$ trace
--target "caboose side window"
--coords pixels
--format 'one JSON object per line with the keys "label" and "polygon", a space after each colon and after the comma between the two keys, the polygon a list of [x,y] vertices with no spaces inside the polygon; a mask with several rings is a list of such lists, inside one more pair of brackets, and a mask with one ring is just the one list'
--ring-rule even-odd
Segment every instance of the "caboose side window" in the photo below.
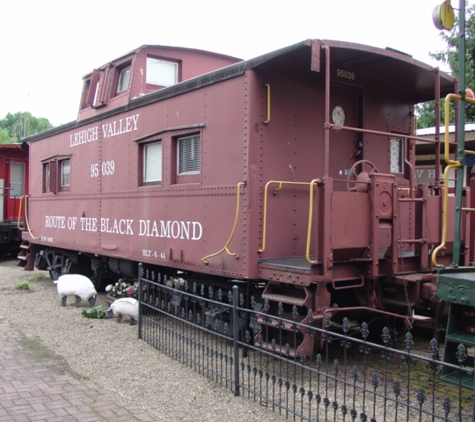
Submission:
{"label": "caboose side window", "polygon": [[117,86],[117,94],[127,90],[128,88],[130,78],[131,66],[129,65],[119,70],[119,74]]}
{"label": "caboose side window", "polygon": [[173,62],[166,61],[148,57],[146,64],[146,83],[148,84],[166,87],[176,84],[178,81],[178,64]]}
{"label": "caboose side window", "polygon": [[70,160],[63,160],[65,161],[61,161],[60,165],[61,171],[61,187],[62,189],[69,188],[70,184]]}
{"label": "caboose side window", "polygon": [[201,163],[200,138],[199,134],[194,136],[186,137],[178,139],[178,175],[196,174],[200,173]]}
{"label": "caboose side window", "polygon": [[66,154],[57,155],[49,157],[42,160],[43,170],[43,193],[55,193],[62,191],[69,191],[70,185],[70,155]]}
{"label": "caboose side window", "polygon": [[91,78],[88,78],[84,83],[82,96],[81,101],[81,110],[86,108],[88,105],[88,97],[90,89],[91,83]]}
{"label": "caboose side window", "polygon": [[162,141],[145,145],[143,149],[144,155],[144,167],[143,182],[145,183],[162,182]]}
{"label": "caboose side window", "polygon": [[390,138],[390,169],[391,173],[399,174],[403,173],[404,166],[404,147],[403,138]]}
{"label": "caboose side window", "polygon": [[12,162],[10,170],[10,197],[15,198],[21,197],[24,193],[24,182],[25,164]]}
{"label": "caboose side window", "polygon": [[43,164],[43,192],[48,192],[52,191],[51,186],[51,164],[52,163],[48,162]]}

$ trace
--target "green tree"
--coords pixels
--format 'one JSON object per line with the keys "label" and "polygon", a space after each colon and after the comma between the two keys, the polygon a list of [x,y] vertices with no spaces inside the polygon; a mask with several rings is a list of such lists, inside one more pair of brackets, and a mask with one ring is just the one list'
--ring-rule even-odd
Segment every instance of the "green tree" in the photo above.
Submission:
{"label": "green tree", "polygon": [[[466,50],[465,59],[465,72],[466,86],[475,90],[475,5],[471,5],[466,8],[465,37]],[[445,31],[440,33],[441,37],[447,45],[446,51],[430,52],[429,55],[445,66],[449,67],[452,76],[457,77],[459,68],[458,55],[458,42],[459,36],[458,15],[454,27],[449,33]],[[434,101],[426,103],[423,103],[416,106],[416,113],[418,116],[418,126],[421,127],[435,126],[435,108]],[[466,107],[466,121],[475,121],[475,106],[471,105]],[[441,99],[441,105],[442,121],[444,121],[445,115],[444,99]],[[454,122],[454,114],[453,109],[451,111],[450,122]]]}
{"label": "green tree", "polygon": [[13,142],[13,141],[10,137],[7,129],[0,129],[0,144],[8,144]]}
{"label": "green tree", "polygon": [[17,112],[13,114],[8,113],[4,119],[0,119],[0,144],[20,142],[22,138],[30,135],[35,134],[53,127],[49,121],[45,118],[37,118],[33,116],[28,112]]}

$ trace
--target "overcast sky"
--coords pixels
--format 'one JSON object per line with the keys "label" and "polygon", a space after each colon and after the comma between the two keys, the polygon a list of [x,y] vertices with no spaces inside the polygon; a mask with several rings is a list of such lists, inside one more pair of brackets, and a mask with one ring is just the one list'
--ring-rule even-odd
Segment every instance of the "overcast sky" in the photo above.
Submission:
{"label": "overcast sky", "polygon": [[[248,59],[310,38],[349,41],[385,48],[390,47],[407,53],[420,60],[436,65],[429,57],[427,53],[443,50],[445,45],[432,22],[432,10],[444,0],[312,0],[276,1],[259,0],[221,1],[213,0],[189,1],[133,0],[129,1],[107,0],[56,1],[50,0],[11,0],[1,4],[0,44],[3,54],[0,83],[0,119],[10,112],[29,111],[36,117],[46,117],[54,126],[76,120],[82,86],[82,77],[92,70],[144,44],[153,44],[196,48]],[[458,6],[459,0],[452,0],[453,7]],[[467,0],[470,5],[475,0]]]}

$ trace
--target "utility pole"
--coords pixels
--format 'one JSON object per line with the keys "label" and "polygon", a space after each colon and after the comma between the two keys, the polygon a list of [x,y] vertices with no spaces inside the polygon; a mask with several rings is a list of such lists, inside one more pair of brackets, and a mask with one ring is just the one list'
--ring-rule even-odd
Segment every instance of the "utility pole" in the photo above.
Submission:
{"label": "utility pole", "polygon": [[[465,99],[466,91],[465,70],[465,0],[459,0],[459,17],[458,22],[459,26],[458,45],[458,80],[459,88],[458,93],[461,97],[458,101],[459,105],[458,109],[457,128],[457,161],[461,164],[457,169],[455,218],[454,227],[454,233],[453,266],[458,268],[460,259],[461,233],[461,220],[462,206],[463,186],[465,167]],[[433,20],[436,27],[441,30],[450,30],[454,27],[455,18],[454,11],[451,5],[451,0],[445,0],[442,4],[436,7],[433,12]],[[446,185],[445,189],[449,188]]]}

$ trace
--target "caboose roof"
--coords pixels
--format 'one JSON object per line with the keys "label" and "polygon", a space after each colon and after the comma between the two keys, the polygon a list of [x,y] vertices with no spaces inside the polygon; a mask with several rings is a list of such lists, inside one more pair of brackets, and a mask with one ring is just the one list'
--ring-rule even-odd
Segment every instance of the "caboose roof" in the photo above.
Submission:
{"label": "caboose roof", "polygon": [[[108,62],[99,67],[99,69],[105,68],[112,63],[120,62],[129,57],[135,55],[144,50],[153,51],[157,53],[173,56],[180,52],[195,53],[201,56],[211,56],[216,58],[220,58],[228,60],[235,62],[242,61],[242,59],[223,54],[198,49],[183,47],[145,44],[117,58],[110,62]],[[83,78],[86,78],[90,76],[92,72],[88,72]]]}
{"label": "caboose roof", "polygon": [[28,144],[24,142],[20,143],[2,144],[0,144],[0,149],[5,150],[20,150],[26,152],[28,149]]}
{"label": "caboose roof", "polygon": [[[267,69],[277,69],[281,72],[290,71],[297,69],[310,69],[317,72],[325,72],[326,58],[329,54],[331,68],[350,68],[356,72],[364,73],[372,79],[376,85],[379,82],[392,85],[400,91],[406,94],[407,102],[413,104],[433,99],[435,91],[435,68],[415,59],[408,55],[392,49],[383,49],[354,43],[329,40],[313,40],[309,39],[281,49],[245,61],[241,61],[142,96],[132,99],[126,104],[93,117],[69,123],[26,138],[25,141],[31,142],[102,119],[159,101],[242,75],[247,71],[258,68]],[[441,97],[453,91],[454,83],[454,78],[440,70],[440,83]],[[129,56],[138,52],[144,48],[171,49],[178,49],[174,47],[151,46],[143,46],[121,57]],[[203,53],[200,49],[193,52]],[[222,56],[232,60],[231,56]]]}
{"label": "caboose roof", "polygon": [[[264,65],[273,62],[281,68],[285,67],[294,68],[300,64],[304,66],[309,66],[309,53],[311,53],[311,62],[312,70],[323,71],[325,64],[325,48],[329,50],[331,68],[350,68],[355,72],[364,73],[370,76],[374,83],[382,82],[395,86],[400,90],[406,91],[413,104],[433,99],[435,90],[434,81],[434,74],[435,70],[432,66],[412,58],[412,56],[390,48],[383,49],[355,43],[330,40],[307,40],[293,45],[235,65],[237,67],[243,66],[249,69]],[[444,96],[452,91],[454,86],[454,77],[440,71],[441,83],[441,95]]]}
{"label": "caboose roof", "polygon": [[[322,46],[329,46],[331,50],[331,58],[332,66],[343,64],[361,72],[369,74],[375,82],[382,81],[396,86],[409,94],[414,104],[433,99],[435,94],[434,77],[435,68],[423,62],[419,61],[404,53],[390,48],[382,49],[348,42],[330,41],[322,41]],[[455,78],[440,70],[441,93],[442,97],[453,91]]]}

